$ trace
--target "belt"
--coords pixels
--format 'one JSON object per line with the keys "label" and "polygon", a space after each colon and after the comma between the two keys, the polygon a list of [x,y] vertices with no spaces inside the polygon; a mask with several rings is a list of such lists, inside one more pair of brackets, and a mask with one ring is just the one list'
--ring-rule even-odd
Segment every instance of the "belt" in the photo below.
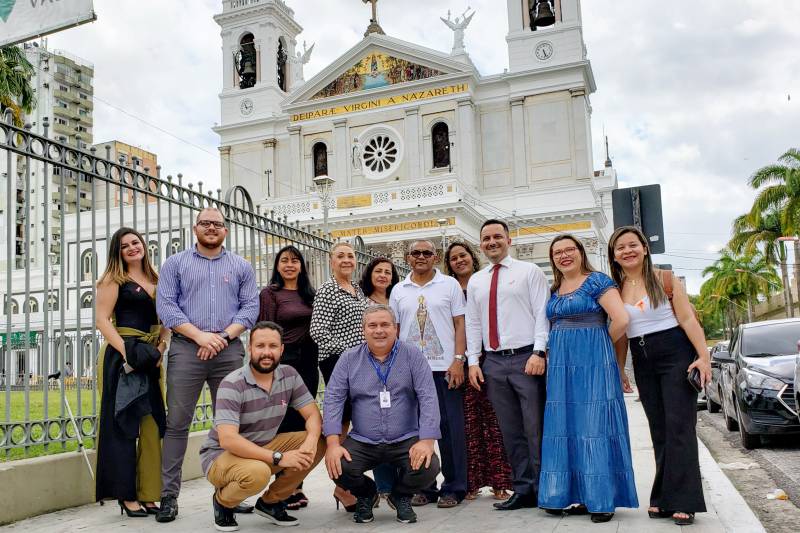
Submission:
{"label": "belt", "polygon": [[485,353],[501,356],[511,356],[524,353],[531,353],[535,345],[531,344],[523,347],[494,351],[488,351]]}
{"label": "belt", "polygon": [[[186,336],[179,333],[173,331],[172,335],[172,339],[177,339],[186,341],[187,342],[194,343],[196,342],[192,339]],[[231,344],[236,341],[241,339],[238,337],[229,340],[229,344]]]}

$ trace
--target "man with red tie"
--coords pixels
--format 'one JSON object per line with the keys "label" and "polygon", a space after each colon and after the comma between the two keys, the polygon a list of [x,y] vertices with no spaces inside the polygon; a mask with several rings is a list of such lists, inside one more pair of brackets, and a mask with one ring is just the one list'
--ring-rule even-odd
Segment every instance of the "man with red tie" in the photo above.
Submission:
{"label": "man with red tie", "polygon": [[[505,448],[512,470],[514,495],[504,502],[493,504],[498,511],[537,507],[544,408],[546,399],[545,352],[549,331],[545,309],[550,293],[544,273],[534,264],[516,260],[509,256],[511,241],[507,224],[500,220],[490,219],[483,223],[480,234],[480,247],[491,264],[470,278],[467,290],[466,329],[470,384],[477,389],[486,386],[488,395],[497,416]],[[482,369],[478,362],[482,348],[486,354]]]}

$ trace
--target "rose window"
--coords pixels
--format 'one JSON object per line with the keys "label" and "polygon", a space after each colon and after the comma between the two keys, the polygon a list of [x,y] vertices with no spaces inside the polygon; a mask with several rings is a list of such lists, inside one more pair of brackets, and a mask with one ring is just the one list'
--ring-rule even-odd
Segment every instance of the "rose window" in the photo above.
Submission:
{"label": "rose window", "polygon": [[382,179],[388,177],[398,169],[403,156],[401,142],[396,134],[388,128],[380,128],[370,132],[363,137],[363,144],[362,159],[364,174],[371,179]]}

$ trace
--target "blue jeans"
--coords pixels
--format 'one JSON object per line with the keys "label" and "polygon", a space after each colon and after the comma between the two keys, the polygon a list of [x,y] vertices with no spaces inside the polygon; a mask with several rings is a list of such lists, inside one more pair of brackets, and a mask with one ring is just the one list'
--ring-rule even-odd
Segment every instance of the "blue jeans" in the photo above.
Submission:
{"label": "blue jeans", "polygon": [[384,463],[373,469],[374,480],[377,486],[378,493],[391,493],[397,478],[397,470],[390,463]]}

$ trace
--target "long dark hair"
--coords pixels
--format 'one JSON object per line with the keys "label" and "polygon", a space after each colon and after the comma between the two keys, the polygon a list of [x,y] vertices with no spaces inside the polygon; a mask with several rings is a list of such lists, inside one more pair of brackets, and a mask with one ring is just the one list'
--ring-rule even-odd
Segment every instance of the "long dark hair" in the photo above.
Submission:
{"label": "long dark hair", "polygon": [[454,277],[456,277],[456,273],[452,269],[450,262],[450,258],[452,251],[455,247],[462,247],[471,256],[473,267],[473,273],[477,272],[480,268],[480,262],[476,253],[470,245],[465,242],[457,241],[451,243],[447,249],[444,258],[444,268],[447,275]]}
{"label": "long dark hair", "polygon": [[121,242],[122,238],[130,234],[132,234],[138,238],[144,250],[142,262],[142,268],[145,275],[151,283],[157,283],[159,278],[150,261],[147,247],[147,243],[139,232],[132,228],[128,227],[120,227],[113,235],[109,244],[108,257],[107,264],[104,272],[100,278],[98,284],[106,282],[111,282],[121,285],[130,280],[129,279],[127,263],[122,259]]}
{"label": "long dark hair", "polygon": [[656,270],[653,265],[649,245],[645,236],[638,228],[631,226],[623,226],[614,231],[609,241],[608,248],[608,254],[612,276],[613,279],[621,289],[625,279],[625,273],[621,266],[616,262],[615,255],[615,246],[618,239],[624,235],[630,233],[634,234],[642,245],[646,253],[644,256],[642,271],[643,279],[650,304],[654,309],[668,299],[659,276],[656,275]]}
{"label": "long dark hair", "polygon": [[297,281],[297,291],[304,303],[309,306],[312,306],[316,292],[311,283],[304,258],[299,249],[292,245],[287,245],[279,250],[275,258],[272,274],[270,282],[270,287],[274,290],[282,289],[285,285],[284,281],[278,270],[279,263],[281,258],[284,253],[290,254],[299,260],[300,264],[300,270]]}
{"label": "long dark hair", "polygon": [[401,280],[395,266],[389,258],[385,257],[378,257],[373,259],[363,271],[360,282],[361,288],[366,297],[370,297],[375,290],[375,288],[372,282],[372,274],[377,265],[384,263],[390,264],[392,273],[390,285],[387,288],[386,293],[386,297],[389,298],[392,288]]}
{"label": "long dark hair", "polygon": [[581,258],[580,269],[582,274],[588,274],[596,271],[590,263],[587,257],[584,246],[580,240],[572,235],[568,234],[563,234],[554,238],[551,242],[549,249],[549,258],[552,271],[553,271],[554,281],[551,287],[551,291],[555,293],[559,290],[564,278],[563,274],[556,266],[553,256],[553,248],[555,244],[563,240],[570,240],[574,242],[580,254]]}

